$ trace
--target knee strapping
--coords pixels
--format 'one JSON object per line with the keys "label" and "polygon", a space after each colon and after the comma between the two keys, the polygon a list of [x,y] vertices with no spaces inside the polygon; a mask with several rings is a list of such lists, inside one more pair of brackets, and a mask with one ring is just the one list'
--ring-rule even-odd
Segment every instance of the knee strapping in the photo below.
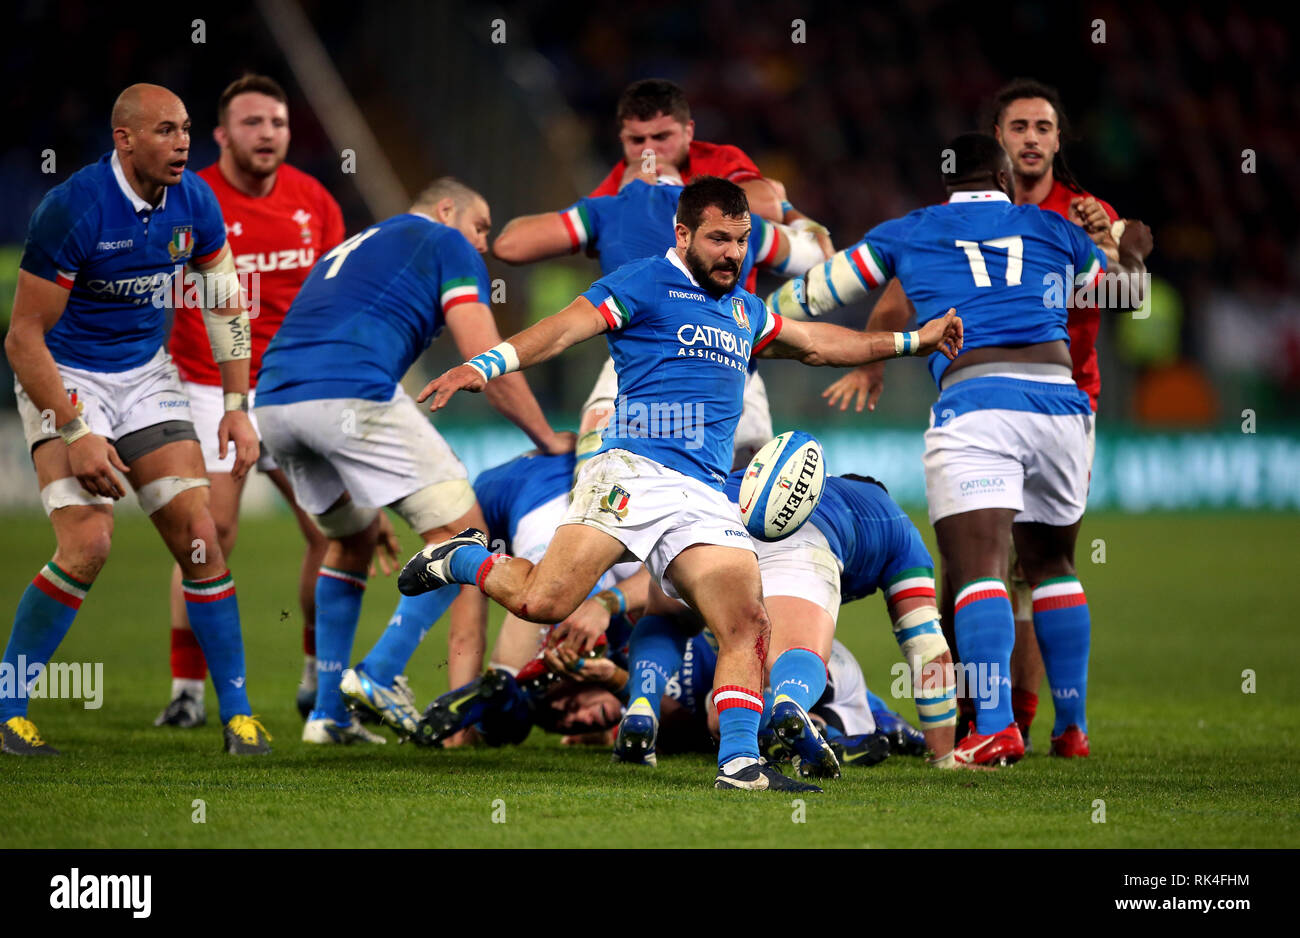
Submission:
{"label": "knee strapping", "polygon": [[114,500],[108,497],[95,495],[84,489],[75,477],[68,477],[53,481],[41,489],[40,497],[47,516],[59,508],[80,506],[111,505]]}
{"label": "knee strapping", "polygon": [[139,504],[146,514],[151,515],[164,507],[183,492],[193,488],[210,486],[208,478],[191,478],[175,476],[165,476],[140,487],[136,493]]}
{"label": "knee strapping", "polygon": [[415,532],[420,533],[441,527],[464,516],[475,503],[474,491],[466,479],[455,479],[432,484],[394,503],[390,506]]}
{"label": "knee strapping", "polygon": [[326,537],[334,539],[341,539],[366,529],[377,517],[379,508],[358,506],[353,500],[320,515],[314,516],[313,521]]}

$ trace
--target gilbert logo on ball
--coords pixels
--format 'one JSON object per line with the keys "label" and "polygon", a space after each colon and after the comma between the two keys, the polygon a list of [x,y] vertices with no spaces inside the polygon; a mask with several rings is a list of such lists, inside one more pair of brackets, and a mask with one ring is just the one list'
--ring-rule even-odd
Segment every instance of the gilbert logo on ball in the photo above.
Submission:
{"label": "gilbert logo on ball", "polygon": [[742,519],[749,534],[762,541],[775,541],[794,533],[806,522],[820,498],[825,481],[824,454],[816,439],[803,431],[787,431],[765,444],[751,460],[742,479],[738,500]]}

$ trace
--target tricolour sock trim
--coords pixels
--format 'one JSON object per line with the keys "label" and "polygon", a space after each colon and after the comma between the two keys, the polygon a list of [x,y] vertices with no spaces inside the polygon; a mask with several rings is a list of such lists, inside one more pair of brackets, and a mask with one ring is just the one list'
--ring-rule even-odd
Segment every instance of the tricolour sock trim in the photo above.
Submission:
{"label": "tricolour sock trim", "polygon": [[187,602],[209,603],[218,601],[235,595],[235,585],[231,574],[228,570],[217,576],[200,580],[192,580],[184,579],[182,583],[184,596]]}
{"label": "tricolour sock trim", "polygon": [[73,610],[78,610],[85,598],[90,587],[71,577],[51,561],[41,569],[33,580],[33,585],[48,597]]}
{"label": "tricolour sock trim", "polygon": [[713,701],[719,713],[725,710],[737,707],[755,711],[761,714],[764,709],[762,696],[750,689],[739,685],[724,685],[717,688],[713,693]]}
{"label": "tricolour sock trim", "polygon": [[988,577],[970,581],[958,592],[955,602],[955,611],[959,611],[965,606],[973,602],[1001,597],[1009,599],[1005,583],[996,577]]}
{"label": "tricolour sock trim", "polygon": [[319,576],[345,582],[361,590],[365,590],[367,583],[367,574],[343,570],[322,565],[319,572]]}

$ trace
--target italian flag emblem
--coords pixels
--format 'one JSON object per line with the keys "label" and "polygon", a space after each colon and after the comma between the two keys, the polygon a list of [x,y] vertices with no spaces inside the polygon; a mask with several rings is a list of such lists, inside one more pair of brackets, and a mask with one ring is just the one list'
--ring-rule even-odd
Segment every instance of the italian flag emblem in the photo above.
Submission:
{"label": "italian flag emblem", "polygon": [[179,226],[173,228],[172,235],[168,245],[169,253],[173,261],[178,261],[183,258],[187,258],[192,253],[194,246],[194,240],[191,226]]}
{"label": "italian flag emblem", "polygon": [[613,514],[621,521],[626,517],[628,510],[627,506],[630,500],[630,493],[617,485],[613,485],[610,490],[600,502],[600,510]]}

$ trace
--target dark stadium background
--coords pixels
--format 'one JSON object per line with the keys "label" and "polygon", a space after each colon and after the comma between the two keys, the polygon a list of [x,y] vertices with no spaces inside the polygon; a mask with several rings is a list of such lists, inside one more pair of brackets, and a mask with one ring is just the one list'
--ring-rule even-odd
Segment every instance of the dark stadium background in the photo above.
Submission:
{"label": "dark stadium background", "polygon": [[[564,207],[593,188],[619,154],[612,113],[621,88],[641,76],[669,76],[687,89],[700,139],[739,144],[769,176],[785,181],[794,204],[829,226],[839,248],[881,221],[942,198],[938,153],[947,137],[982,125],[981,106],[998,86],[1016,76],[1033,76],[1059,87],[1076,135],[1065,148],[1078,179],[1125,216],[1144,219],[1155,233],[1153,315],[1142,322],[1123,315],[1103,324],[1101,430],[1127,440],[1155,434],[1181,456],[1190,431],[1234,440],[1203,459],[1233,461],[1246,412],[1285,459],[1300,453],[1300,220],[1300,89],[1295,32],[1282,14],[1206,5],[1125,3],[893,4],[597,2],[574,6],[532,2],[489,4],[396,1],[363,5],[320,2],[126,7],[85,2],[9,3],[0,48],[9,100],[0,163],[0,323],[8,320],[14,274],[28,218],[46,190],[111,147],[107,114],[118,90],[134,81],[160,82],[183,96],[194,122],[192,169],[217,156],[211,133],[218,93],[245,70],[268,73],[291,95],[291,162],[319,177],[342,203],[350,233],[372,222],[381,201],[363,193],[375,164],[359,158],[356,175],[342,173],[340,151],[354,141],[331,138],[273,20],[300,11],[312,29],[292,31],[291,45],[318,40],[408,194],[444,172],[458,175],[489,198],[496,231],[513,215]],[[835,375],[777,362],[765,367],[776,423],[852,432],[895,431],[918,437],[935,391],[922,367],[893,366],[878,411],[869,418],[827,412],[818,395]],[[503,334],[561,306],[598,274],[594,261],[580,259],[516,270],[489,258],[489,271],[506,283],[506,302],[496,305]],[[602,351],[593,346],[537,371],[532,384],[557,423],[580,406]],[[1300,484],[1292,477],[1261,481],[1274,507],[1300,507]],[[490,416],[481,400],[472,400],[445,419],[469,425]],[[434,374],[452,360],[450,349],[435,347],[416,368]],[[13,412],[8,366],[0,364],[0,408]],[[22,462],[21,444],[6,437],[6,463]],[[56,154],[56,173],[40,171],[47,148]],[[1242,172],[1245,150],[1254,151],[1256,173]],[[803,20],[806,42],[793,43],[794,20]],[[201,18],[205,42],[191,41]],[[864,322],[865,307],[844,320]]]}

